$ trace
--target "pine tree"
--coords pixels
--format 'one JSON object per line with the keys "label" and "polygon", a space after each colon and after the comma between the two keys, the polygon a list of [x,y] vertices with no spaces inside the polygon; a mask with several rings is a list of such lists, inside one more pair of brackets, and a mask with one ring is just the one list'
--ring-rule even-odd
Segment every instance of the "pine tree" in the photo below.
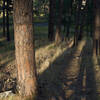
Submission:
{"label": "pine tree", "polygon": [[18,87],[20,95],[25,96],[35,96],[37,92],[37,87],[36,74],[35,59],[34,46],[33,27],[33,15],[32,11],[33,9],[32,4],[33,6],[33,1],[31,0],[14,0],[14,15],[13,13],[14,17],[14,29],[15,41],[16,55],[16,59],[18,74]]}

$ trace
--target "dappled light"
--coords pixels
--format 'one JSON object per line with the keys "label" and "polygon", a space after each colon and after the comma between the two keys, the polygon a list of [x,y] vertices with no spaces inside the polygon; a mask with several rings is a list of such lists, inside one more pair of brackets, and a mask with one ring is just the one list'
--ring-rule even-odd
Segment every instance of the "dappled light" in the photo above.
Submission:
{"label": "dappled light", "polygon": [[57,47],[55,43],[53,43],[45,47],[41,48],[40,49],[36,51],[36,58],[37,68],[37,72],[41,75],[49,66],[50,68],[50,66],[52,63],[53,62],[61,55],[64,53],[62,52],[64,52],[70,47],[65,45],[67,44],[64,42],[62,43],[58,46]]}

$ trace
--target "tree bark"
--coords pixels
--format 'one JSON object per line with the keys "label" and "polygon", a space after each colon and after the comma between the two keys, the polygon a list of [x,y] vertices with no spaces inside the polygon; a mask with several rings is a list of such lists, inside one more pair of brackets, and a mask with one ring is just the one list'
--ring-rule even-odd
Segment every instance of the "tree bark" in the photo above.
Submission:
{"label": "tree bark", "polygon": [[95,28],[94,33],[94,37],[93,41],[94,39],[93,44],[93,49],[94,53],[93,51],[94,55],[100,55],[100,8],[99,4],[100,6],[100,1],[99,0],[95,0],[94,4],[95,8],[94,6],[95,19],[94,22]]}
{"label": "tree bark", "polygon": [[70,7],[68,17],[67,27],[66,38],[68,42],[69,40],[70,28],[71,24],[71,20],[72,10],[72,5],[71,8]]}
{"label": "tree bark", "polygon": [[78,40],[79,32],[79,28],[80,18],[81,8],[82,4],[82,0],[79,0],[77,6],[76,12],[75,21],[76,26],[75,27],[74,40],[74,46],[77,46],[78,44]]}
{"label": "tree bark", "polygon": [[80,13],[81,20],[80,21],[80,26],[78,38],[79,41],[82,40],[82,39],[84,35],[84,30],[83,29],[85,24],[86,18],[86,9],[84,8]]}
{"label": "tree bark", "polygon": [[61,42],[62,41],[61,32],[62,20],[62,16],[63,4],[63,0],[58,0],[59,2],[58,1],[59,6],[59,10],[58,15],[56,28],[55,39],[55,43],[57,44]]}
{"label": "tree bark", "polygon": [[7,19],[6,17],[7,21],[6,23],[7,29],[7,41],[10,41],[10,37],[9,28],[9,0],[7,0]]}
{"label": "tree bark", "polygon": [[72,11],[73,0],[70,1],[70,6],[68,14],[68,18],[67,27],[66,38],[69,42],[69,37],[71,24]]}
{"label": "tree bark", "polygon": [[5,38],[6,33],[5,35],[5,25],[6,27],[5,22],[5,0],[3,0],[3,35]]}
{"label": "tree bark", "polygon": [[14,28],[15,42],[15,46],[16,52],[15,50],[16,55],[16,59],[18,74],[18,84],[19,94],[23,96],[35,96],[37,93],[37,80],[36,75],[35,58],[34,44],[33,29],[33,15],[32,11],[33,7],[32,4],[33,6],[33,1],[31,0],[14,0],[14,16],[13,14],[14,20]]}
{"label": "tree bark", "polygon": [[53,40],[54,32],[54,19],[55,7],[54,9],[55,2],[54,4],[55,1],[54,0],[50,0],[49,4],[50,2],[49,7],[49,25],[48,29],[49,27],[48,32],[48,37],[51,42]]}

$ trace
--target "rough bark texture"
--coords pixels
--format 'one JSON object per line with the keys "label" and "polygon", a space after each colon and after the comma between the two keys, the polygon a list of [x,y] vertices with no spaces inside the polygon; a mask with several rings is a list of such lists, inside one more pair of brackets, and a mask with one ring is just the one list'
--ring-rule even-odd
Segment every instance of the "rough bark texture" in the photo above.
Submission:
{"label": "rough bark texture", "polygon": [[32,96],[36,95],[37,91],[36,72],[35,63],[34,43],[33,38],[33,17],[32,19],[33,15],[32,10],[33,6],[32,8],[33,3],[32,0],[14,0],[14,30],[15,40],[16,56],[16,60],[18,72],[18,85],[19,93],[23,96]]}

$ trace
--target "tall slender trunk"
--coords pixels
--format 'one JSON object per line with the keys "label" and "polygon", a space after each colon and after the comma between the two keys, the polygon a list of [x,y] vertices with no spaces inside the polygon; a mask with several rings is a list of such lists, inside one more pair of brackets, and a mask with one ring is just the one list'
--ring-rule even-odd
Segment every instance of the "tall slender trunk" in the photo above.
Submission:
{"label": "tall slender trunk", "polygon": [[93,44],[94,49],[93,47],[94,55],[100,55],[100,1],[99,0],[95,0],[94,4],[95,6],[94,10],[95,14],[95,23],[94,21],[95,26],[94,35],[94,40],[93,42],[94,46]]}
{"label": "tall slender trunk", "polygon": [[72,10],[71,12],[72,8],[70,8],[69,11],[68,21],[67,25],[67,29],[66,36],[67,40],[69,40],[70,29],[71,23],[71,18],[72,12],[71,14]]}
{"label": "tall slender trunk", "polygon": [[6,21],[7,27],[7,41],[10,41],[10,37],[9,28],[9,0],[7,0],[7,23]]}
{"label": "tall slender trunk", "polygon": [[33,12],[32,14],[33,8],[33,0],[14,0],[14,16],[13,14],[14,18],[14,28],[15,42],[15,46],[16,52],[15,50],[16,55],[16,59],[18,74],[18,87],[20,95],[25,96],[35,96],[37,93],[37,80],[36,75],[35,58],[34,44],[33,27]]}
{"label": "tall slender trunk", "polygon": [[75,28],[74,39],[74,46],[77,46],[78,42],[78,38],[79,28],[79,17],[80,19],[79,15],[79,11],[76,11],[76,15],[75,18],[76,16],[75,21],[75,26],[76,24]]}
{"label": "tall slender trunk", "polygon": [[78,44],[78,40],[79,32],[79,28],[80,18],[80,14],[82,2],[82,0],[79,0],[77,6],[76,12],[75,21],[76,26],[75,27],[74,40],[74,46],[77,46]]}
{"label": "tall slender trunk", "polygon": [[78,38],[78,40],[82,40],[83,36],[83,31],[84,33],[83,29],[85,24],[86,16],[86,9],[85,8],[81,11],[80,18],[81,16],[80,27]]}
{"label": "tall slender trunk", "polygon": [[5,22],[5,0],[3,0],[3,35],[5,38],[6,33],[5,35],[5,25],[6,27]]}
{"label": "tall slender trunk", "polygon": [[49,9],[49,22],[48,33],[48,37],[51,42],[53,40],[54,32],[54,19],[55,7],[54,8],[55,4],[54,2],[56,2],[54,0],[50,0]]}
{"label": "tall slender trunk", "polygon": [[59,6],[59,10],[58,15],[56,28],[55,39],[56,44],[60,43],[62,39],[61,34],[62,21],[62,16],[63,4],[63,0],[58,0],[59,2],[58,1]]}
{"label": "tall slender trunk", "polygon": [[73,0],[71,0],[70,3],[70,5],[68,17],[67,29],[66,36],[67,40],[69,40],[70,29],[71,23],[72,12],[72,8]]}

